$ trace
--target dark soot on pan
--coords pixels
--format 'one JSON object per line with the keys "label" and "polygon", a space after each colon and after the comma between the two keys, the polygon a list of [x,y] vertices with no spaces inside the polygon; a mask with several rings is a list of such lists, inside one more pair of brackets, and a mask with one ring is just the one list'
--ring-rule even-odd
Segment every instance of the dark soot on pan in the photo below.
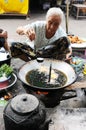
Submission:
{"label": "dark soot on pan", "polygon": [[67,76],[62,72],[56,69],[53,69],[54,73],[54,77],[52,73],[51,72],[51,77],[50,82],[48,82],[49,78],[49,74],[47,74],[44,72],[40,72],[39,69],[34,69],[30,71],[26,74],[26,81],[32,86],[36,86],[40,88],[40,87],[45,88],[51,88],[52,87],[53,88],[60,87],[64,86],[67,81]]}

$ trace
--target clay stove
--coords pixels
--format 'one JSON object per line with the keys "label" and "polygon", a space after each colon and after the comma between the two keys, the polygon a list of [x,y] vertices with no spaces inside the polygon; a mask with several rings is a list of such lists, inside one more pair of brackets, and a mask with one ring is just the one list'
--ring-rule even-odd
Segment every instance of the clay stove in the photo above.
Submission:
{"label": "clay stove", "polygon": [[27,93],[31,94],[35,96],[41,101],[43,102],[46,108],[52,108],[59,105],[61,100],[65,100],[71,98],[78,96],[76,95],[76,91],[74,90],[67,90],[62,88],[62,89],[55,91],[52,92],[46,91],[47,92],[34,90],[28,88],[27,85],[23,84],[24,87]]}

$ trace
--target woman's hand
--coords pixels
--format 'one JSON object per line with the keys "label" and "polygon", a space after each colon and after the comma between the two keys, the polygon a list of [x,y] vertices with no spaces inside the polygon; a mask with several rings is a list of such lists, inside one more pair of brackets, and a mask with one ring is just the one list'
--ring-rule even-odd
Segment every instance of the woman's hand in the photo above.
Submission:
{"label": "woman's hand", "polygon": [[70,53],[69,53],[65,55],[67,56],[66,57],[65,61],[70,64],[71,62],[72,57]]}
{"label": "woman's hand", "polygon": [[32,29],[28,29],[26,32],[27,37],[32,41],[35,40],[36,35],[34,29],[30,28]]}
{"label": "woman's hand", "polygon": [[66,60],[71,60],[71,53],[67,53],[69,54],[66,54]]}
{"label": "woman's hand", "polygon": [[3,31],[4,38],[8,38],[8,34],[7,31]]}
{"label": "woman's hand", "polygon": [[21,26],[17,28],[16,32],[20,35],[24,35],[25,33],[25,29]]}
{"label": "woman's hand", "polygon": [[66,54],[66,60],[71,60],[72,52],[72,47],[70,45],[69,49],[69,53]]}
{"label": "woman's hand", "polygon": [[36,36],[34,29],[30,28],[31,29],[25,29],[25,28],[21,26],[17,28],[16,32],[20,35],[26,35],[31,41],[35,40],[35,36]]}

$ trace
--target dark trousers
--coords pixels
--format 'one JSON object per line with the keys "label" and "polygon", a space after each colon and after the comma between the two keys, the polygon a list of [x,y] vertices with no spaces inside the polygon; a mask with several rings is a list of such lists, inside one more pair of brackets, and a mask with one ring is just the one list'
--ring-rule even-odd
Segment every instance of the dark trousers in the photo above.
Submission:
{"label": "dark trousers", "polygon": [[0,38],[0,47],[4,47],[5,42],[5,38],[1,37]]}

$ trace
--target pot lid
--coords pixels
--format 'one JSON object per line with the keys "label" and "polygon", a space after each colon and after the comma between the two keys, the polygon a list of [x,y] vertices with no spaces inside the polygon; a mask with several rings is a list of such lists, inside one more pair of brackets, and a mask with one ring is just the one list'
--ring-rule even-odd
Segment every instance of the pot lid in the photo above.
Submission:
{"label": "pot lid", "polygon": [[32,112],[37,108],[39,104],[39,100],[34,96],[30,94],[23,94],[19,95],[15,97],[11,100],[11,108],[16,112],[20,114],[26,114]]}
{"label": "pot lid", "polygon": [[1,48],[0,49],[0,61],[2,61],[6,60],[10,58],[10,56],[9,52],[7,52],[3,47]]}

